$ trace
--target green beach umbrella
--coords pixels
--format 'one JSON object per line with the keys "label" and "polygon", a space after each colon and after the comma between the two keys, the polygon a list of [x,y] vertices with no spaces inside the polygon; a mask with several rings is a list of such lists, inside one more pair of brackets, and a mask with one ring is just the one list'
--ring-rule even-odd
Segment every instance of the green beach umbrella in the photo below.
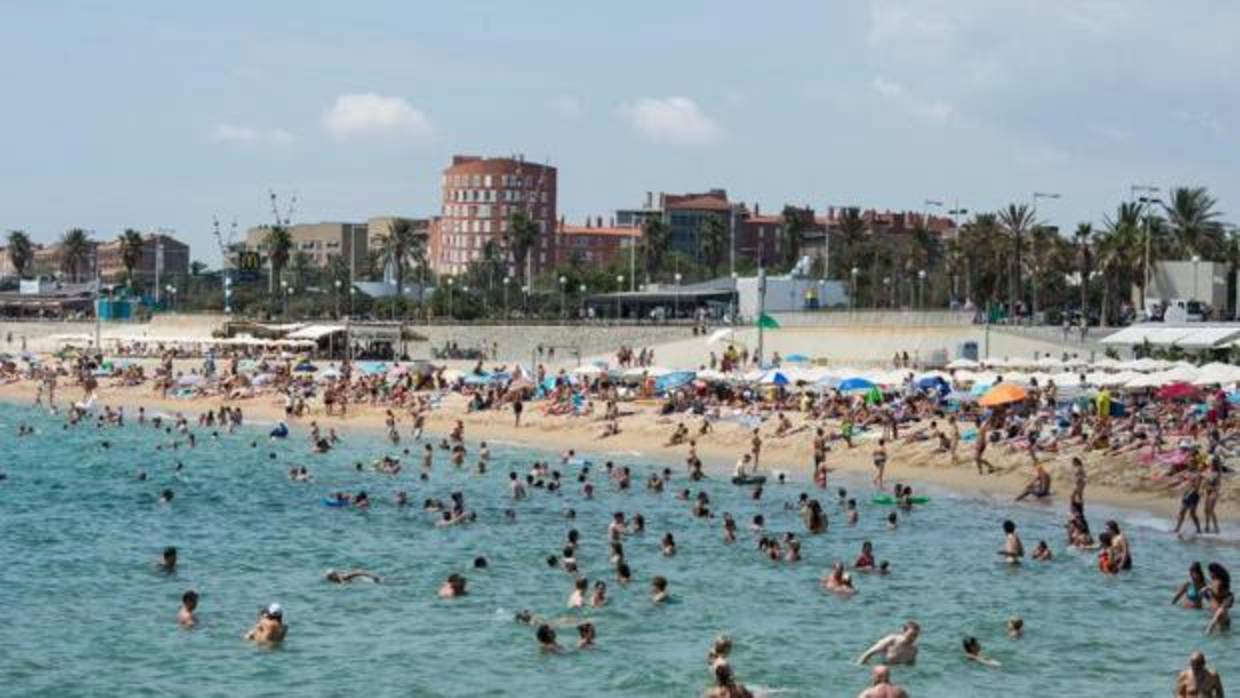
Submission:
{"label": "green beach umbrella", "polygon": [[776,319],[767,314],[761,314],[757,324],[760,327],[766,329],[779,329],[780,326]]}

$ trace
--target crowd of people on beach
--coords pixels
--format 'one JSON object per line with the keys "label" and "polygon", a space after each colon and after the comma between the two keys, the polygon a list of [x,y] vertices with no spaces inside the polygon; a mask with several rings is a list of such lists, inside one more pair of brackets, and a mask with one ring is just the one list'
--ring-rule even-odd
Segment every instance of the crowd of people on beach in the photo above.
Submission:
{"label": "crowd of people on beach", "polygon": [[[1188,520],[1201,535],[1220,531],[1217,506],[1236,441],[1238,420],[1221,390],[1190,403],[1132,395],[1125,416],[1113,415],[1108,394],[1064,408],[1054,384],[1033,387],[1023,399],[990,408],[971,402],[948,407],[944,392],[916,385],[911,377],[900,389],[817,393],[776,386],[763,390],[719,384],[691,384],[662,395],[659,409],[673,426],[665,447],[685,450],[687,482],[706,478],[697,443],[725,423],[724,410],[738,410],[750,418],[748,448],[739,453],[732,480],[756,501],[768,486],[789,481],[763,461],[763,445],[770,440],[806,439],[811,444],[810,482],[827,493],[833,455],[872,445],[873,489],[895,506],[885,520],[889,530],[924,502],[909,485],[885,481],[894,446],[945,465],[964,465],[960,444],[971,442],[972,463],[980,477],[995,471],[987,450],[1027,458],[1032,475],[1017,499],[1050,500],[1054,481],[1048,468],[1059,466],[1070,484],[1064,544],[1096,553],[1101,575],[1134,574],[1133,545],[1116,520],[1108,520],[1095,538],[1086,515],[1087,460],[1147,456],[1151,480],[1181,495],[1176,534]],[[469,468],[464,422],[458,420],[437,446],[423,428],[445,391],[468,392],[477,411],[510,410],[518,427],[525,401],[541,398],[548,415],[566,393],[604,402],[604,424],[619,424],[624,386],[604,375],[584,384],[539,366],[534,377],[515,376],[500,384],[451,380],[441,371],[364,374],[345,362],[328,381],[318,381],[291,361],[263,366],[275,394],[283,396],[287,423],[314,416],[346,415],[350,403],[384,408],[388,441],[400,445],[405,423],[412,442],[424,442],[417,478],[428,483],[443,450],[450,468]],[[68,426],[125,426],[124,408],[97,405],[99,361],[80,356],[75,362],[4,369],[7,374],[37,384],[35,404],[65,416]],[[520,502],[541,493],[566,493],[573,468],[583,499],[633,488],[632,467],[606,462],[599,471],[567,451],[557,467],[538,461],[525,473],[506,474],[512,505],[503,515],[516,518]],[[1204,633],[1229,632],[1233,599],[1228,568],[1216,561],[1192,564],[1171,603],[1208,613]],[[893,681],[890,667],[915,664],[921,627],[914,619],[861,654],[859,664],[883,657],[862,697],[906,695]],[[565,571],[574,579],[567,603],[569,609],[608,604],[607,583],[587,576],[575,557],[582,535],[574,528],[547,566]],[[851,566],[835,560],[820,581],[824,591],[844,598],[859,592],[852,573],[889,574],[890,562],[877,559],[868,540]],[[532,626],[541,651],[562,653],[556,630],[568,624],[577,630],[580,650],[595,646],[597,627],[575,618],[546,618],[524,609],[515,620]],[[644,518],[617,512],[605,530],[617,584],[628,586],[635,575],[623,552],[626,541],[645,532]],[[694,519],[714,520],[717,508],[705,492],[677,486],[671,468],[651,473],[644,486],[651,494],[674,491]],[[796,532],[769,533],[759,515],[748,526],[763,557],[792,564],[802,561],[802,541]],[[713,696],[747,696],[728,659],[733,640],[720,637],[708,655]],[[1221,681],[1195,652],[1177,686],[1177,696],[1222,695]],[[260,645],[278,645],[289,633],[280,603],[263,607],[246,638]],[[437,526],[470,525],[479,519],[456,491],[445,501],[428,498],[422,508],[438,517]],[[827,506],[809,491],[792,503],[810,537],[828,532]],[[237,356],[220,369],[211,358],[195,373],[228,386],[221,395],[240,400],[235,387],[247,379]],[[234,431],[245,423],[239,404],[199,413],[197,427]],[[189,449],[198,446],[189,418],[150,417],[140,408],[133,422],[179,433]],[[1022,565],[1028,557],[1014,521],[1004,521],[999,556],[1011,565]],[[309,452],[329,453],[340,437],[310,421]],[[162,394],[181,382],[169,354],[155,371],[155,389]],[[836,508],[849,526],[858,524],[857,496],[838,487]],[[186,590],[176,616],[181,626],[194,626],[199,599],[197,590]],[[367,570],[329,571],[327,583],[381,582],[380,576]],[[446,578],[438,594],[446,601],[468,594],[468,579],[459,571]],[[984,655],[979,641],[972,636],[962,639],[963,659],[997,669],[1000,664]],[[363,491],[333,493],[326,505],[366,508],[371,498]],[[651,576],[649,601],[658,606],[673,597],[669,578]],[[63,380],[80,387],[83,398],[61,411],[56,390]],[[737,543],[739,526],[730,513],[718,512],[724,544]],[[398,477],[402,470],[400,455],[376,461],[374,470]],[[473,465],[480,477],[486,475],[491,453],[482,441]],[[1028,559],[1041,563],[1054,558],[1049,542],[1041,540]],[[653,352],[626,350],[621,361],[641,365],[653,360]],[[164,573],[176,570],[178,551],[167,549],[158,564]],[[676,555],[675,533],[667,532],[658,543],[664,557]],[[1023,619],[1008,621],[1008,637],[1018,639],[1024,631]],[[292,431],[284,423],[271,432],[272,440],[288,440]],[[291,480],[310,481],[310,472],[303,466],[290,469]],[[159,499],[170,504],[176,493],[164,489]],[[398,506],[412,506],[403,490],[397,497]],[[474,567],[486,567],[486,557],[478,557]],[[34,433],[23,424],[19,437]]]}

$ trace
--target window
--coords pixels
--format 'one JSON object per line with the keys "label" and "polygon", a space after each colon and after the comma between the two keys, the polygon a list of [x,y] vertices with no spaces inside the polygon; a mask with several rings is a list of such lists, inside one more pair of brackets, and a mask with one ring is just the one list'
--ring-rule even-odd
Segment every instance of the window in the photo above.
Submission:
{"label": "window", "polygon": [[484,176],[483,181],[483,186],[489,188],[492,184],[492,178],[489,174]]}

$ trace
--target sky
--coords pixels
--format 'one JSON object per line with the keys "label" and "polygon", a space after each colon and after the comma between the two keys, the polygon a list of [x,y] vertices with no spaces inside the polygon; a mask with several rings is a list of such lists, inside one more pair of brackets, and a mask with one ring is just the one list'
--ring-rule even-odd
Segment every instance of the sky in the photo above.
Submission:
{"label": "sky", "polygon": [[1240,4],[1231,0],[840,0],[601,2],[551,0],[472,2],[231,2],[0,0],[0,230],[26,229],[36,241],[51,241],[72,226],[111,238],[125,228],[169,229],[192,245],[194,258],[219,264],[211,221],[246,226],[272,222],[268,192],[296,198],[295,221],[362,220],[375,215],[427,216],[438,212],[440,175],[454,153],[502,156],[518,153],[559,168],[559,209],[572,222],[641,204],[647,191],[684,192],[723,186],[731,197],[775,212],[785,203],[922,210],[928,198],[977,212],[1032,200],[1033,192],[1058,193],[1060,199],[1038,199],[1038,217],[1067,231],[1083,220],[1098,223],[1139,184],[1207,186],[1230,221],[1240,221],[1240,56]]}

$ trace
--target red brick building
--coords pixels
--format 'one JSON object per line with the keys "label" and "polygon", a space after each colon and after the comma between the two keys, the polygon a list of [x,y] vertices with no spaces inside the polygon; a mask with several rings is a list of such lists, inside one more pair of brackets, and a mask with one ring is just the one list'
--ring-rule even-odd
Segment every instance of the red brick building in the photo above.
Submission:
{"label": "red brick building", "polygon": [[627,262],[631,247],[639,242],[641,237],[641,229],[632,227],[603,226],[600,218],[595,226],[593,220],[584,225],[571,225],[561,222],[557,228],[555,245],[557,265],[581,264],[595,266],[606,266],[621,257]]}
{"label": "red brick building", "polygon": [[[429,253],[430,264],[436,273],[453,275],[463,273],[470,263],[479,260],[488,241],[492,241],[506,251],[510,217],[516,211],[525,210],[539,227],[540,234],[530,253],[530,273],[536,274],[555,265],[557,172],[554,167],[526,162],[523,158],[491,158],[457,155],[442,176],[442,202],[440,216],[431,223]],[[525,269],[517,270],[514,264],[510,270],[515,278],[524,278]]]}

